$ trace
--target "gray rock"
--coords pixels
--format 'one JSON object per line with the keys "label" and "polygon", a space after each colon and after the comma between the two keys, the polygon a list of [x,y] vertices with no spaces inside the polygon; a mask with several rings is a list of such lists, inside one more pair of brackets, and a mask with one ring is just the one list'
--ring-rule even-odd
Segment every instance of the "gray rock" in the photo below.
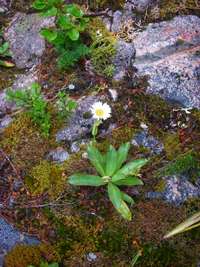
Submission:
{"label": "gray rock", "polygon": [[71,153],[78,153],[80,151],[81,147],[82,146],[87,145],[89,142],[89,140],[85,139],[81,139],[83,140],[74,141],[71,145],[70,149]]}
{"label": "gray rock", "polygon": [[113,63],[115,67],[115,71],[113,79],[117,81],[122,80],[124,77],[128,68],[132,66],[133,59],[135,56],[135,49],[133,44],[131,43],[126,43],[125,41],[121,40],[119,40],[117,44],[117,50],[116,55],[113,61]]}
{"label": "gray rock", "polygon": [[17,67],[21,69],[26,68],[30,68],[35,65],[37,65],[40,61],[40,57],[42,56],[45,49],[45,40],[41,36],[39,32],[42,28],[47,27],[54,26],[54,18],[43,18],[37,14],[31,14],[17,13],[13,18],[10,24],[6,30],[4,34],[5,39],[9,42],[13,58]]}
{"label": "gray rock", "polygon": [[82,98],[79,101],[78,106],[75,112],[67,123],[67,126],[63,129],[58,131],[57,135],[56,133],[56,138],[57,142],[64,141],[71,142],[82,139],[83,138],[92,131],[91,130],[91,129],[94,122],[94,119],[88,114],[93,103],[94,103],[100,100],[100,97],[96,96],[90,96]]}
{"label": "gray rock", "polygon": [[5,221],[4,219],[0,218],[0,266],[4,266],[3,265],[4,256],[17,244],[21,244],[34,245],[39,244],[39,240],[38,240],[35,238],[24,234],[17,230],[12,226]]}
{"label": "gray rock", "polygon": [[70,155],[69,154],[67,151],[62,148],[58,148],[54,150],[49,152],[48,156],[47,154],[47,159],[53,161],[57,163],[62,163],[68,159]]}
{"label": "gray rock", "polygon": [[10,6],[10,0],[0,0],[0,13],[4,13],[7,12]]}
{"label": "gray rock", "polygon": [[151,154],[159,154],[163,151],[164,147],[165,146],[154,137],[151,135],[149,135],[147,130],[144,130],[137,134],[136,134],[134,138],[131,142],[132,145],[137,146],[142,146],[149,149]]}
{"label": "gray rock", "polygon": [[92,252],[91,252],[89,253],[88,253],[86,257],[88,258],[86,259],[90,262],[92,262],[96,261],[97,257],[97,255]]}
{"label": "gray rock", "polygon": [[[31,86],[31,84],[38,81],[37,73],[34,70],[30,70],[30,72],[23,74],[18,75],[15,81],[12,86],[13,91],[14,90],[19,89],[26,89]],[[0,91],[0,112],[5,113],[8,111],[6,110],[10,110],[14,111],[16,109],[16,105],[13,102],[7,101],[6,94],[7,89],[3,89],[5,90]]]}
{"label": "gray rock", "polygon": [[149,25],[146,30],[138,34],[134,41],[136,52],[136,57],[134,65],[138,70],[138,74],[142,76],[147,75],[149,78],[149,85],[146,92],[153,94],[157,94],[169,101],[181,104],[186,107],[193,107],[200,108],[200,63],[199,59],[200,43],[200,18],[190,15],[188,16],[176,16],[173,20]]}
{"label": "gray rock", "polygon": [[12,86],[13,91],[14,90],[19,89],[26,89],[32,85],[32,83],[37,82],[38,80],[38,78],[37,71],[36,71],[33,69],[30,70],[30,71],[24,74],[22,74],[18,75]]}
{"label": "gray rock", "polygon": [[187,177],[183,176],[179,176],[173,175],[175,176],[168,176],[163,178],[166,184],[165,183],[165,188],[163,192],[148,192],[146,196],[148,197],[146,198],[157,198],[162,199],[167,202],[175,205],[179,205],[183,203],[190,198],[199,197],[200,195],[200,189],[198,186],[194,186],[193,184],[188,181]]}
{"label": "gray rock", "polygon": [[119,32],[121,28],[123,18],[123,14],[122,11],[117,10],[117,12],[116,10],[113,14],[112,24],[111,27],[111,31],[114,32]]}
{"label": "gray rock", "polygon": [[13,190],[16,192],[19,192],[20,190],[24,185],[23,181],[19,180],[20,179],[16,179],[13,181],[13,185],[11,186],[13,186]]}
{"label": "gray rock", "polygon": [[1,119],[0,120],[0,133],[3,132],[4,129],[9,126],[9,124],[14,120],[9,116],[7,115]]}

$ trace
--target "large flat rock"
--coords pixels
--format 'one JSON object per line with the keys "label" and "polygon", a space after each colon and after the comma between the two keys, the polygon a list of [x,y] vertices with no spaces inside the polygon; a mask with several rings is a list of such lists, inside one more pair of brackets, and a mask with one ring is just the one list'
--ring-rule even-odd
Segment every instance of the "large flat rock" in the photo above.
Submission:
{"label": "large flat rock", "polygon": [[10,24],[6,30],[4,35],[5,39],[9,42],[11,51],[15,62],[17,67],[21,69],[26,68],[30,68],[33,66],[38,64],[41,56],[42,56],[45,49],[45,42],[44,38],[40,35],[40,31],[42,28],[54,26],[54,17],[43,18],[37,14],[31,14],[17,13],[13,18]]}
{"label": "large flat rock", "polygon": [[136,56],[134,64],[138,71],[138,75],[147,75],[149,83],[147,90],[148,93],[159,95],[165,99],[173,102],[177,102],[186,107],[194,107],[200,109],[200,18],[190,15],[186,16],[177,16],[172,20],[148,25],[148,27],[135,38],[134,43],[136,51]]}

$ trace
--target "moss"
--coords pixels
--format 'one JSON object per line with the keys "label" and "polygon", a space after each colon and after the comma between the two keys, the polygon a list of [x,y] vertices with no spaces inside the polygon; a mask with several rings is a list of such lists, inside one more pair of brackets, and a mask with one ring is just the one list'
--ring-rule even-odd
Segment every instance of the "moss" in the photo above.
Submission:
{"label": "moss", "polygon": [[188,199],[184,206],[186,211],[186,215],[187,213],[186,217],[192,216],[194,213],[199,212],[200,208],[200,200],[197,196],[197,198],[192,198]]}
{"label": "moss", "polygon": [[164,0],[165,1],[161,1],[160,10],[160,17],[163,19],[170,18],[173,16],[177,14],[185,14],[189,13],[190,10],[194,10],[198,8],[199,6],[199,4],[194,0],[181,0],[183,1],[174,0],[170,1]]}
{"label": "moss", "polygon": [[166,185],[166,181],[162,179],[162,180],[159,181],[154,188],[155,190],[155,191],[159,192],[163,192],[165,189]]}
{"label": "moss", "polygon": [[11,250],[5,257],[5,267],[26,267],[29,265],[39,266],[40,262],[44,260],[48,262],[59,262],[60,258],[54,247],[45,244],[41,244],[37,246],[18,245]]}
{"label": "moss", "polygon": [[179,139],[179,135],[176,133],[169,133],[164,136],[163,141],[165,150],[167,159],[172,160],[178,156],[176,155],[182,154],[182,149],[181,144]]}
{"label": "moss", "polygon": [[13,123],[6,128],[3,134],[3,137],[1,143],[2,147],[8,155],[12,155],[12,160],[19,168],[24,169],[28,169],[35,164],[40,161],[48,150],[49,146],[48,140],[43,138],[37,128],[33,124],[30,118],[24,113],[18,116],[13,122]]}
{"label": "moss", "polygon": [[32,195],[36,195],[41,194],[45,192],[48,192],[50,198],[54,198],[58,196],[62,191],[64,191],[66,184],[66,177],[64,173],[62,172],[64,171],[62,167],[58,165],[54,164],[51,163],[45,160],[44,160],[30,170],[29,174],[26,178],[25,180],[28,188],[32,194]]}
{"label": "moss", "polygon": [[194,0],[173,0],[169,1],[167,0],[163,0],[159,2],[157,10],[153,9],[151,10],[150,15],[149,21],[155,20],[156,19],[163,20],[170,19],[177,15],[184,15],[193,14],[200,15],[199,9],[200,5],[199,5],[198,1]]}
{"label": "moss", "polygon": [[103,229],[102,233],[99,237],[98,248],[98,250],[104,253],[104,255],[113,257],[116,255],[121,254],[121,256],[126,253],[126,255],[130,253],[131,246],[132,246],[130,238],[129,240],[129,235],[125,225],[122,224],[120,225],[117,224],[113,225],[113,222],[109,222]]}
{"label": "moss", "polygon": [[141,244],[145,244],[151,242],[155,244],[155,245],[159,245],[162,241],[164,236],[168,230],[172,228],[185,218],[186,214],[184,208],[179,207],[173,207],[170,205],[166,204],[159,200],[150,200],[152,201],[143,200],[134,205],[133,214],[134,216],[132,222],[130,222],[128,226],[129,230],[135,240],[137,240]]}
{"label": "moss", "polygon": [[198,160],[193,152],[187,152],[187,153],[179,155],[171,162],[167,165],[160,171],[160,175],[167,175],[182,174],[186,174],[190,176],[191,180],[195,181],[198,178],[200,173],[199,160]]}
{"label": "moss", "polygon": [[122,126],[124,127],[117,128],[112,131],[111,141],[112,141],[114,145],[120,146],[122,143],[129,142],[133,137],[136,130],[133,128],[126,126]]}
{"label": "moss", "polygon": [[197,261],[195,258],[191,257],[190,252],[188,252],[188,247],[183,247],[182,245],[178,244],[171,244],[168,242],[163,242],[160,246],[156,246],[152,244],[146,244],[143,248],[143,254],[142,256],[137,263],[137,267],[152,267],[156,266],[169,267],[189,267],[187,266],[195,267],[197,263]]}
{"label": "moss", "polygon": [[103,22],[99,19],[95,19],[90,23],[88,31],[92,39],[91,50],[91,61],[94,67],[98,74],[104,75],[108,77],[111,77],[114,71],[112,61],[116,53],[116,39],[113,34],[108,31],[105,26]]}
{"label": "moss", "polygon": [[64,170],[67,176],[69,176],[75,173],[80,172],[85,172],[90,166],[89,161],[87,159],[83,159],[82,156],[82,151],[79,152],[75,154],[72,154],[69,158],[63,165]]}
{"label": "moss", "polygon": [[133,90],[133,88],[137,88],[132,83],[128,84],[125,81],[125,84],[121,84],[118,89],[119,97],[119,102],[115,104],[113,115],[116,119],[122,125],[128,125],[135,128],[140,128],[141,121],[147,123],[150,127],[151,132],[156,134],[158,136],[162,135],[166,128],[169,124],[172,106],[167,103],[162,99],[158,96],[152,95],[147,95],[142,92],[146,85],[146,84],[141,85],[141,89],[137,89]]}
{"label": "moss", "polygon": [[0,68],[0,91],[11,86],[13,83],[13,82],[16,78],[16,74],[20,74],[22,72],[20,71],[15,68],[8,68],[10,69],[3,67],[5,68],[1,67]]}
{"label": "moss", "polygon": [[90,1],[90,8],[96,10],[100,8],[100,9],[111,8],[113,10],[119,9],[123,7],[125,2],[125,0],[93,0],[95,1]]}
{"label": "moss", "polygon": [[35,1],[33,0],[16,0],[12,2],[11,6],[12,10],[20,11],[21,12],[26,12],[30,10],[31,6],[31,4]]}

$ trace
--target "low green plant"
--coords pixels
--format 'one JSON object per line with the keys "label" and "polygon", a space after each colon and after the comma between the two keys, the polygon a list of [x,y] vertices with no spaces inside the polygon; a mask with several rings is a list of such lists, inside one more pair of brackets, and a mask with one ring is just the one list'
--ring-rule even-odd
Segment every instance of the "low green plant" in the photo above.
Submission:
{"label": "low green plant", "polygon": [[85,31],[89,18],[84,17],[84,13],[78,5],[74,4],[65,4],[65,0],[34,0],[33,7],[41,12],[41,15],[46,17],[55,16],[55,28],[45,28],[41,30],[41,34],[49,43],[53,44],[58,54],[58,66],[62,69],[67,69],[74,66],[80,59],[86,56],[89,52],[89,48],[83,43],[81,34]]}
{"label": "low green plant", "polygon": [[191,179],[195,181],[198,177],[200,173],[199,159],[197,157],[194,152],[193,154],[191,151],[184,154],[179,155],[178,157],[171,162],[169,163],[157,172],[158,176],[163,176],[163,175],[167,176],[177,174],[182,174],[186,173],[190,175],[193,179]]}
{"label": "low green plant", "polygon": [[56,106],[58,110],[58,114],[61,119],[63,119],[69,117],[74,110],[75,110],[77,106],[77,102],[68,97],[70,96],[64,92],[60,91],[57,95],[57,97]]}
{"label": "low green plant", "polygon": [[[59,267],[58,263],[52,263],[50,264],[46,262],[41,262],[40,266],[38,267]],[[30,265],[27,267],[34,267],[36,266]]]}
{"label": "low green plant", "polygon": [[17,107],[23,108],[28,111],[27,112],[31,118],[33,122],[39,126],[42,132],[45,137],[48,137],[51,125],[50,118],[50,114],[47,109],[47,102],[42,95],[40,85],[36,83],[33,83],[30,87],[25,90],[16,90],[14,91],[10,89],[7,90],[7,100],[15,102]]}
{"label": "low green plant", "polygon": [[96,169],[99,175],[93,175],[81,173],[75,174],[69,177],[69,182],[71,185],[82,186],[107,186],[108,195],[110,200],[117,211],[121,214],[124,219],[130,220],[132,219],[132,215],[130,210],[127,205],[126,202],[132,205],[134,204],[134,200],[127,194],[119,190],[119,186],[126,186],[143,185],[143,182],[137,177],[142,166],[146,164],[148,160],[146,159],[138,159],[123,165],[127,158],[129,149],[130,147],[130,143],[126,143],[121,145],[117,151],[113,146],[110,146],[106,154],[104,155],[96,148],[92,145],[89,145],[87,151],[89,159],[91,163]]}
{"label": "low green plant", "polygon": [[9,44],[8,42],[4,42],[1,46],[0,44],[0,66],[9,67],[13,67],[14,65],[13,63],[5,59],[5,58],[10,57],[11,57],[11,53],[9,49]]}
{"label": "low green plant", "polygon": [[92,40],[90,49],[90,53],[92,65],[93,65],[96,72],[101,75],[105,75],[106,77],[111,78],[113,75],[115,70],[115,66],[113,65],[113,61],[117,51],[116,46],[117,41],[115,36],[110,32],[107,30],[103,22],[99,19],[96,19],[91,22],[89,26],[90,26],[88,30]]}

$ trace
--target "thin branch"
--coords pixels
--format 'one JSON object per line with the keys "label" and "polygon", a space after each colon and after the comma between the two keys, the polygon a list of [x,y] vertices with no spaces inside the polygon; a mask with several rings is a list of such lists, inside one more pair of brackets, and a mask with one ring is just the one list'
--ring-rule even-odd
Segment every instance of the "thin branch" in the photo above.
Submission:
{"label": "thin branch", "polygon": [[21,180],[21,178],[18,172],[18,171],[8,156],[0,147],[0,152],[3,156],[9,163],[15,173],[20,180]]}
{"label": "thin branch", "polygon": [[106,10],[99,12],[92,13],[88,13],[84,14],[84,17],[93,17],[106,16],[112,18],[112,16],[108,14],[109,10],[108,7]]}

